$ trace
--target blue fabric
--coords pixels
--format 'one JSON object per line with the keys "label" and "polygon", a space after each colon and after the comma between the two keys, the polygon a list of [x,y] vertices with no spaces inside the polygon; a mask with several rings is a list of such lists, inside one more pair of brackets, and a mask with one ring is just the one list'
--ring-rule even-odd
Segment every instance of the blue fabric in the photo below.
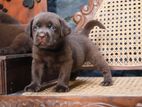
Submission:
{"label": "blue fabric", "polygon": [[[117,77],[122,76],[120,77],[126,76],[130,77],[131,76],[142,76],[142,70],[123,70],[119,71],[112,71],[112,75],[113,77]],[[84,71],[80,71],[79,76],[88,77],[98,77],[102,76],[102,73],[98,71],[94,70],[90,70],[86,71],[88,70],[82,70]]]}
{"label": "blue fabric", "polygon": [[48,10],[49,12],[53,12],[57,13],[57,14],[65,19],[68,23],[71,28],[75,28],[75,24],[72,20],[72,16],[77,12],[80,11],[81,6],[83,6],[87,4],[88,0],[48,0]]}

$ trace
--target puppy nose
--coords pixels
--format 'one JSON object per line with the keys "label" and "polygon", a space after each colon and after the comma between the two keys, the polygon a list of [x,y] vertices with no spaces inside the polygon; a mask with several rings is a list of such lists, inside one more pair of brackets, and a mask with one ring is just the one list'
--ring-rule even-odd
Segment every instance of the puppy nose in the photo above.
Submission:
{"label": "puppy nose", "polygon": [[37,35],[41,38],[43,38],[47,35],[43,32],[42,32]]}

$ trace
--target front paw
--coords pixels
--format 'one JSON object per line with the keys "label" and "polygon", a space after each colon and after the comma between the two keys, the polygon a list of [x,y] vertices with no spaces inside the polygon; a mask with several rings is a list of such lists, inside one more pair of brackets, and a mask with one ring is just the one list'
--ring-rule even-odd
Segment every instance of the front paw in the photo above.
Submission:
{"label": "front paw", "polygon": [[112,79],[106,79],[100,83],[102,84],[100,85],[105,86],[111,86],[113,84]]}
{"label": "front paw", "polygon": [[41,86],[35,83],[32,83],[30,84],[24,88],[24,91],[31,92],[39,92],[41,88]]}
{"label": "front paw", "polygon": [[57,85],[55,89],[56,92],[68,92],[69,91],[69,87],[66,85]]}

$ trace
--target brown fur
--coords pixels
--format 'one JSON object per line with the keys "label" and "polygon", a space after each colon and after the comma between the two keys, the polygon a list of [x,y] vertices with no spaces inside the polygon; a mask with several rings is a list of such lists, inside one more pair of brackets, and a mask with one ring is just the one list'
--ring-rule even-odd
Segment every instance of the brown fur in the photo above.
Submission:
{"label": "brown fur", "polygon": [[[33,51],[32,72],[32,82],[25,89],[25,91],[40,91],[42,86],[44,73],[45,72],[59,72],[59,75],[57,85],[55,90],[58,92],[64,92],[69,91],[69,82],[71,74],[71,72],[74,72],[82,66],[85,61],[90,61],[93,65],[94,63],[94,67],[102,72],[104,77],[104,80],[101,85],[108,86],[112,84],[112,79],[110,69],[98,50],[94,45],[88,38],[87,36],[90,30],[96,25],[100,27],[100,28],[104,28],[104,27],[100,22],[96,21],[97,20],[88,22],[82,31],[78,33],[76,32],[71,32],[70,28],[67,26],[66,22],[57,15],[49,12],[45,12],[47,13],[42,13],[38,15],[32,20],[30,25],[31,33],[30,32],[32,39],[33,37]],[[48,68],[48,71],[44,70],[45,66],[49,67]]]}
{"label": "brown fur", "polygon": [[28,35],[25,31],[23,27],[19,24],[19,22],[10,16],[6,14],[1,12],[0,15],[0,55],[15,54],[20,53],[24,53],[31,52],[32,41],[31,41],[29,36]]}

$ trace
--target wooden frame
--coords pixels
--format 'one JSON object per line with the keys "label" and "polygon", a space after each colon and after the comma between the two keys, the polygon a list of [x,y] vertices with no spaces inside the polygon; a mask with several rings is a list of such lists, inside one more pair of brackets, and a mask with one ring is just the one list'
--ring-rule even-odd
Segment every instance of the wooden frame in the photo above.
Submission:
{"label": "wooden frame", "polygon": [[31,69],[31,65],[32,59],[31,54],[18,54],[16,55],[10,55],[4,56],[0,56],[0,95],[4,95],[16,92],[23,89],[24,87],[30,83],[31,77],[31,73],[29,72]]}
{"label": "wooden frame", "polygon": [[86,5],[80,9],[80,12],[75,13],[75,15],[73,17],[73,21],[77,24],[76,29],[77,30],[79,30],[84,27],[85,24],[91,19],[92,19],[93,16],[94,18],[94,14],[98,9],[100,5],[103,0],[88,0],[88,5]]}
{"label": "wooden frame", "polygon": [[5,107],[141,107],[142,105],[142,98],[140,97],[107,97],[99,96],[89,97],[85,96],[79,97],[69,97],[71,96],[66,97],[62,96],[58,97],[40,96],[0,96],[0,106]]}

